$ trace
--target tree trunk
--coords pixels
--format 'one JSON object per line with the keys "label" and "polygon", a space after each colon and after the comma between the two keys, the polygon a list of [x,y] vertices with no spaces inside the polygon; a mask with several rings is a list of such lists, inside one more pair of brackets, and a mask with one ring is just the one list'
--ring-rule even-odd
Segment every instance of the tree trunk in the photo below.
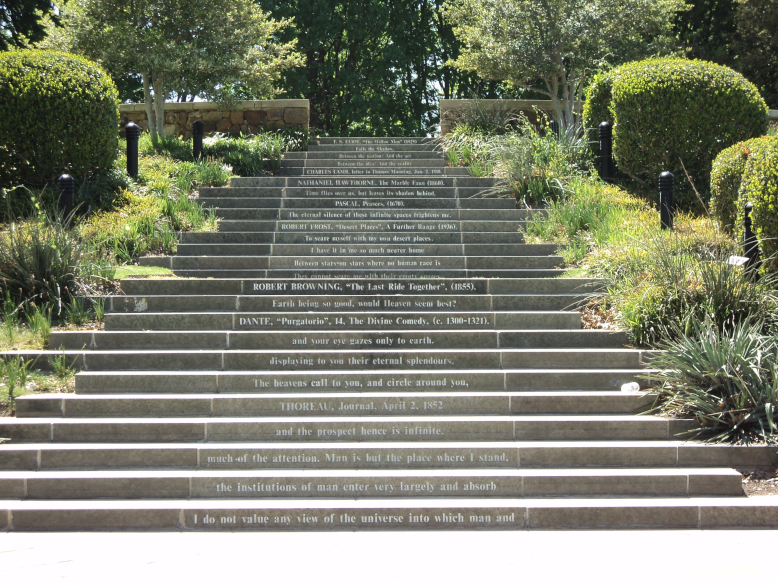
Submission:
{"label": "tree trunk", "polygon": [[163,76],[154,71],[153,76],[154,104],[155,116],[157,134],[161,137],[164,136],[164,110],[165,96],[163,90]]}
{"label": "tree trunk", "polygon": [[150,82],[149,73],[144,73],[142,76],[145,102],[145,110],[148,122],[149,128],[152,138],[157,138],[157,129],[155,119]]}

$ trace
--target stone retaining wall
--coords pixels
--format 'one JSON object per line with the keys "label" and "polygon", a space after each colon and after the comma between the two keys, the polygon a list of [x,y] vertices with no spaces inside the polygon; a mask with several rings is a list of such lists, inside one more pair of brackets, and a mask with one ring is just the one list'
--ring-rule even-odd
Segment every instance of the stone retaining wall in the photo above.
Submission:
{"label": "stone retaining wall", "polygon": [[[309,100],[301,99],[286,99],[282,100],[261,100],[240,102],[239,106],[230,110],[221,110],[218,104],[209,102],[165,103],[165,111],[164,134],[169,135],[182,136],[188,140],[192,134],[192,122],[199,119],[203,121],[206,135],[217,132],[235,135],[241,134],[252,134],[264,131],[296,127],[309,128],[310,112]],[[144,104],[120,104],[120,114],[123,126],[131,120],[145,130],[149,127]]]}

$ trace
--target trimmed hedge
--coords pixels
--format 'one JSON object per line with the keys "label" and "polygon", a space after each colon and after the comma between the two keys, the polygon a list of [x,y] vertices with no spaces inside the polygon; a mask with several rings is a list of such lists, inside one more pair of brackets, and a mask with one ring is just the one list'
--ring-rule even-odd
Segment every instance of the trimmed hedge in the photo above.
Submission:
{"label": "trimmed hedge", "polygon": [[0,185],[8,186],[20,183],[39,186],[51,182],[63,171],[82,178],[96,171],[109,169],[117,157],[119,116],[117,90],[111,78],[96,64],[78,56],[54,51],[24,50],[0,53]]}
{"label": "trimmed hedge", "polygon": [[755,86],[732,69],[703,61],[676,59],[651,59],[627,64],[598,77],[590,89],[584,111],[584,124],[593,128],[606,118],[614,121],[614,155],[621,171],[656,186],[660,172],[668,170],[675,174],[677,183],[686,182],[680,159],[699,189],[705,191],[709,182],[711,163],[720,151],[738,142],[765,134],[768,128],[767,107]]}
{"label": "trimmed hedge", "polygon": [[725,232],[734,233],[737,217],[737,204],[739,191],[749,157],[756,151],[760,150],[772,143],[778,144],[778,137],[763,136],[735,144],[719,153],[713,163],[710,182],[711,200],[711,213]]}
{"label": "trimmed hedge", "polygon": [[751,152],[746,163],[737,203],[737,236],[741,241],[743,236],[743,221],[745,204],[749,202],[753,204],[751,216],[754,230],[759,242],[759,246],[762,257],[766,259],[772,259],[769,263],[772,267],[776,266],[776,256],[778,252],[778,139],[766,140],[765,145]]}

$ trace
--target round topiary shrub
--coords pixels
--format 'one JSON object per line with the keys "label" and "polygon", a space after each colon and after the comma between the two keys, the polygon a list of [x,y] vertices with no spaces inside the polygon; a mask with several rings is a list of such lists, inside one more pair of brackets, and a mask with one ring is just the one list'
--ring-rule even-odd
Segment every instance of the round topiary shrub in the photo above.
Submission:
{"label": "round topiary shrub", "polygon": [[96,64],[79,56],[52,51],[25,50],[0,53],[0,185],[8,186],[15,184],[42,185],[50,182],[63,172],[78,176],[86,176],[96,171],[110,168],[117,156],[119,115],[117,90],[109,76]]}
{"label": "round topiary shrub", "polygon": [[764,136],[738,143],[720,152],[715,159],[712,166],[710,185],[711,198],[710,199],[712,215],[727,233],[734,233],[737,216],[737,202],[742,180],[749,157],[755,152],[767,147],[771,142],[778,145],[778,137]]}
{"label": "round topiary shrub", "polygon": [[656,185],[660,172],[672,171],[678,179],[685,177],[684,166],[696,185],[704,190],[709,182],[711,164],[720,151],[738,142],[765,134],[768,128],[767,107],[757,88],[734,70],[705,61],[674,59],[652,59],[625,65],[613,81],[611,108],[615,120],[614,135],[614,155],[621,170],[632,176]]}
{"label": "round topiary shrub", "polygon": [[737,205],[737,236],[741,241],[743,236],[744,206],[749,202],[754,206],[751,215],[753,229],[757,237],[762,258],[767,259],[768,267],[775,268],[778,260],[778,138],[767,141],[764,146],[754,150],[748,157],[740,188]]}

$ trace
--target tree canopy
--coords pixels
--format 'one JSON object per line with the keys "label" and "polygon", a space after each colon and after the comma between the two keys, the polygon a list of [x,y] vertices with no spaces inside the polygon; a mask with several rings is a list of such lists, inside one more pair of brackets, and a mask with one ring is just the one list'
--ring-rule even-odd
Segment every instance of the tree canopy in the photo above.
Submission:
{"label": "tree canopy", "polygon": [[147,113],[152,133],[162,133],[164,100],[172,93],[194,95],[229,102],[240,89],[268,97],[277,93],[275,85],[284,69],[300,64],[300,57],[294,50],[294,42],[277,42],[276,37],[290,22],[283,20],[274,20],[251,0],[71,0],[63,15],[66,31],[63,40],[71,50],[97,60],[115,75],[137,74],[142,77]]}
{"label": "tree canopy", "polygon": [[45,20],[47,16],[57,20],[54,3],[49,0],[0,0],[0,50],[7,50],[10,46],[23,47],[29,42],[37,42],[43,40],[46,34]]}
{"label": "tree canopy", "polygon": [[599,68],[666,51],[670,43],[672,22],[675,12],[684,8],[683,0],[449,0],[444,7],[446,18],[453,24],[454,34],[465,44],[459,57],[451,60],[450,64],[489,79],[504,79],[519,87],[538,91],[554,102],[555,116],[566,128],[573,127],[578,113],[575,105],[592,75]]}

